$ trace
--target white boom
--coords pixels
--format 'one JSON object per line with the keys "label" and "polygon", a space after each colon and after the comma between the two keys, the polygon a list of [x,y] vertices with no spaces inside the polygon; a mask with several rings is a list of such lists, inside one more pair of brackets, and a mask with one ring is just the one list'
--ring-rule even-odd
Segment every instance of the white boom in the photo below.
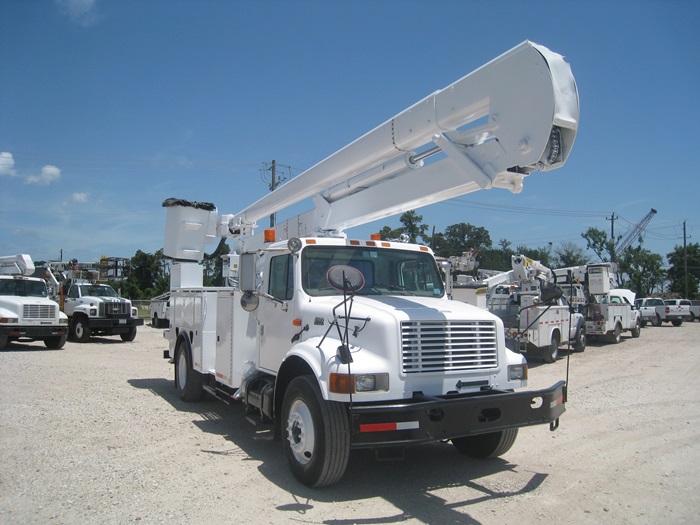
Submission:
{"label": "white boom", "polygon": [[18,255],[6,256],[0,256],[0,275],[24,275],[29,276],[34,275],[35,267],[30,256],[26,254],[16,254]]}
{"label": "white boom", "polygon": [[521,191],[523,178],[535,170],[546,171],[563,166],[569,154],[578,128],[579,106],[577,87],[569,66],[561,56],[540,45],[526,41],[468,75],[417,103],[236,214],[221,216],[216,233],[221,236],[239,237],[251,234],[257,220],[313,196],[315,209],[275,226],[279,238],[322,234],[326,231],[338,231],[482,189],[498,187],[517,193]]}

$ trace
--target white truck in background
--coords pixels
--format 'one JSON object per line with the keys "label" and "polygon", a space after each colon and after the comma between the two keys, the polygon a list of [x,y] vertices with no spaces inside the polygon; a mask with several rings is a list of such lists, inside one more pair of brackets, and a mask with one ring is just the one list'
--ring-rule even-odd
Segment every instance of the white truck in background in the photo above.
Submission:
{"label": "white truck in background", "polygon": [[[270,424],[281,439],[290,470],[301,483],[314,487],[336,483],[346,471],[351,449],[373,448],[381,455],[415,444],[450,440],[461,453],[480,458],[502,455],[513,445],[520,427],[547,423],[553,431],[565,410],[566,386],[564,380],[538,391],[521,390],[527,383],[527,361],[506,347],[502,321],[486,311],[448,299],[437,263],[429,247],[399,242],[348,238],[344,230],[409,210],[482,189],[499,187],[518,193],[527,175],[562,167],[570,152],[578,126],[578,91],[569,67],[562,57],[537,44],[525,42],[471,74],[419,102],[238,213],[220,215],[213,204],[168,199],[164,254],[174,260],[171,276],[170,327],[163,331],[169,346],[163,356],[175,363],[175,385],[182,400],[197,401],[205,392],[227,401],[241,401],[257,424]],[[234,239],[234,253],[229,258],[239,287],[202,287],[203,248],[217,237]],[[256,234],[256,222],[311,197],[315,208]]]}
{"label": "white truck in background", "polygon": [[[591,337],[603,337],[609,342],[615,344],[620,343],[622,332],[629,332],[633,338],[640,337],[642,322],[641,314],[635,306],[635,295],[631,290],[613,288],[614,278],[613,267],[611,263],[599,263],[563,268],[554,270],[556,282],[563,290],[565,295],[577,295],[580,299],[574,304],[583,304],[583,312],[585,316],[586,336]],[[585,301],[581,298],[579,294],[583,294]]]}
{"label": "white truck in background", "polygon": [[70,330],[69,336],[78,343],[87,343],[92,336],[106,336],[119,335],[123,342],[132,342],[137,334],[137,327],[143,325],[144,321],[139,317],[137,308],[133,306],[130,300],[119,296],[111,286],[97,281],[98,273],[72,268],[70,264],[58,261],[50,261],[47,266],[47,273],[57,285],[61,308],[69,318]]}
{"label": "white truck in background", "polygon": [[511,262],[512,270],[492,280],[487,294],[489,310],[503,320],[507,338],[514,343],[513,349],[532,357],[540,358],[548,363],[554,363],[558,358],[560,346],[564,344],[570,344],[576,352],[583,352],[586,347],[586,327],[583,315],[571,307],[561,289],[553,285],[553,272],[541,263],[523,255],[518,254],[513,256]]}
{"label": "white truck in background", "polygon": [[157,328],[167,328],[169,325],[170,293],[166,292],[151,299],[149,305],[149,317],[151,320],[152,327]]}
{"label": "white truck in background", "polygon": [[68,334],[68,318],[60,309],[58,303],[49,299],[49,295],[45,281],[41,278],[34,277],[35,267],[31,257],[26,254],[0,257],[0,350],[4,349],[9,342],[16,341],[20,342],[41,340],[48,349],[60,349],[65,345]]}

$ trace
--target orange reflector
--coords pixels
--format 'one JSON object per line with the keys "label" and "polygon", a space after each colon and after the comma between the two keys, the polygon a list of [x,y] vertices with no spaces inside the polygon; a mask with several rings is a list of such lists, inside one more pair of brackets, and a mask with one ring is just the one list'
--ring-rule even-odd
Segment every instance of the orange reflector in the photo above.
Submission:
{"label": "orange reflector", "polygon": [[366,245],[369,246],[376,246],[376,242],[372,241],[366,241]]}
{"label": "orange reflector", "polygon": [[349,243],[351,245],[355,245],[353,246],[360,245],[360,242],[356,240],[350,240]]}
{"label": "orange reflector", "polygon": [[275,230],[273,229],[268,229],[264,230],[264,242],[275,242]]}
{"label": "orange reflector", "polygon": [[425,246],[420,246],[420,250],[423,251],[429,251],[429,248]]}
{"label": "orange reflector", "polygon": [[381,245],[383,247],[389,247],[391,246],[389,242],[382,242]]}
{"label": "orange reflector", "polygon": [[370,239],[373,240],[381,240],[381,234],[377,233],[374,233],[370,235]]}
{"label": "orange reflector", "polygon": [[314,239],[307,239],[305,240],[306,244],[316,244],[316,240]]}
{"label": "orange reflector", "polygon": [[355,392],[354,387],[354,376],[351,374],[343,374],[331,373],[329,380],[329,390],[334,393],[348,394]]}
{"label": "orange reflector", "polygon": [[293,319],[292,324],[293,322],[293,326],[297,326],[297,327],[301,326],[302,321],[300,320],[302,319]]}

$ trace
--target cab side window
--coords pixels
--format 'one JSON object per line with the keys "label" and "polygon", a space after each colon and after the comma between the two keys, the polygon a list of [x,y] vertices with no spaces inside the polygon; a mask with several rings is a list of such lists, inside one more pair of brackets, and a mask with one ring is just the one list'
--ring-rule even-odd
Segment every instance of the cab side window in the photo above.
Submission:
{"label": "cab side window", "polygon": [[288,300],[292,299],[294,286],[293,279],[293,258],[291,254],[277,256],[272,258],[270,262],[270,275],[268,289],[269,294],[279,300]]}

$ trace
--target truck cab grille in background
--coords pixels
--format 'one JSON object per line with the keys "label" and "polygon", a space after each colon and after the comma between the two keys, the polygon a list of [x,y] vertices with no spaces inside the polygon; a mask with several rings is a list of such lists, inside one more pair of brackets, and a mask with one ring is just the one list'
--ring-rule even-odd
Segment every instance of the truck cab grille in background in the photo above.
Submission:
{"label": "truck cab grille in background", "polygon": [[407,374],[434,372],[466,371],[492,368],[498,366],[496,327],[493,321],[406,321],[401,323],[402,339],[402,354],[403,372]]}
{"label": "truck cab grille in background", "polygon": [[130,307],[129,303],[125,301],[121,301],[117,302],[103,302],[99,304],[99,317],[107,317],[124,318],[130,316]]}
{"label": "truck cab grille in background", "polygon": [[54,319],[56,315],[56,305],[38,305],[25,304],[23,307],[23,319]]}

